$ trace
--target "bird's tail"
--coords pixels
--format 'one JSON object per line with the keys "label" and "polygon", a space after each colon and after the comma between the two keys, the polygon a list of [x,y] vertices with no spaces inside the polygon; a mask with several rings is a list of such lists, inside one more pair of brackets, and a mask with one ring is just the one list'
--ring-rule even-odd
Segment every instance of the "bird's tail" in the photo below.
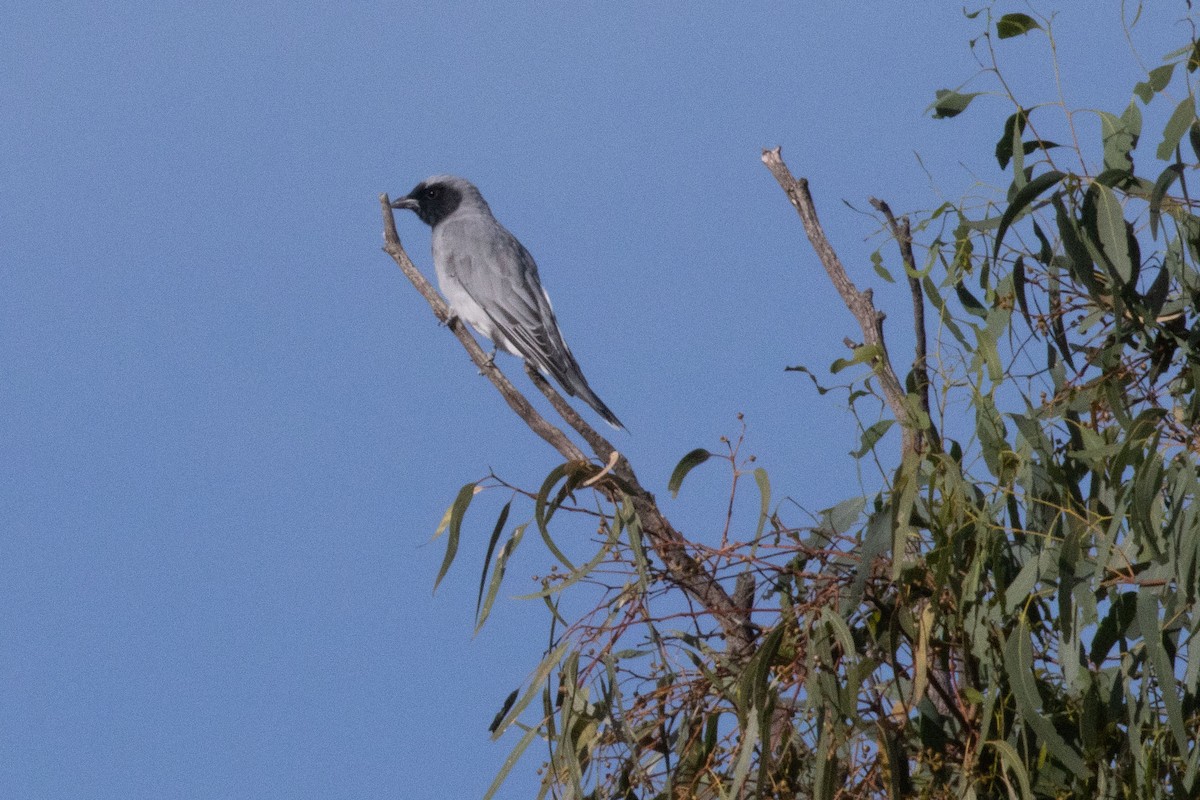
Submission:
{"label": "bird's tail", "polygon": [[572,396],[579,397],[601,416],[609,425],[618,430],[625,430],[625,427],[615,415],[589,386],[572,354],[563,346],[564,356],[563,363],[556,364],[545,362],[543,372],[551,374],[565,391]]}
{"label": "bird's tail", "polygon": [[609,425],[618,430],[625,430],[625,427],[616,416],[590,388],[584,379],[580,376],[578,383],[569,389],[571,393],[578,396],[602,417]]}

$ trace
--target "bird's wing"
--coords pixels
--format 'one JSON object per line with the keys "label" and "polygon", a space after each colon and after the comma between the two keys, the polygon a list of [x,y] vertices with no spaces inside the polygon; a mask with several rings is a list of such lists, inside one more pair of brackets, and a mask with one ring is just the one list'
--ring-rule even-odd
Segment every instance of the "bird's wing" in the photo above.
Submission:
{"label": "bird's wing", "polygon": [[527,360],[540,370],[551,375],[572,394],[582,377],[579,367],[561,335],[549,300],[540,283],[536,265],[531,255],[516,238],[499,224],[489,220],[490,224],[462,224],[460,229],[452,232],[455,245],[445,252],[446,268],[491,320],[499,333]]}

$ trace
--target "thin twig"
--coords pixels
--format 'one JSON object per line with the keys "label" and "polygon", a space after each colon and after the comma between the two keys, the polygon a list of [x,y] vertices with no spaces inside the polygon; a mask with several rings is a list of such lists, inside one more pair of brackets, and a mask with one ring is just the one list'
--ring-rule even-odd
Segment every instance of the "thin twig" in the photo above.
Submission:
{"label": "thin twig", "polygon": [[897,219],[885,201],[872,197],[869,202],[885,216],[893,237],[898,243],[912,299],[915,342],[915,355],[913,365],[913,372],[917,394],[928,423],[920,435],[925,441],[918,440],[918,447],[923,445],[936,451],[940,448],[940,441],[932,419],[930,394],[931,390],[927,359],[927,337],[924,310],[923,293],[914,256],[910,220],[906,215]]}

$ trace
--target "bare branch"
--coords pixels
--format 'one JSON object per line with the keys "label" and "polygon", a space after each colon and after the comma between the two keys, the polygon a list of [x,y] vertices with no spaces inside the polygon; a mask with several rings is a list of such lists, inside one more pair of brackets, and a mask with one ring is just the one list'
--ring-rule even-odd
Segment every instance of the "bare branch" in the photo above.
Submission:
{"label": "bare branch", "polygon": [[806,179],[793,177],[781,156],[781,148],[763,151],[762,160],[775,178],[799,214],[811,244],[844,303],[859,324],[864,338],[864,345],[877,347],[878,354],[872,361],[872,366],[879,379],[885,401],[903,429],[902,451],[906,454],[918,451],[918,430],[905,402],[906,393],[893,368],[887,352],[882,325],[885,315],[874,308],[871,290],[859,291],[851,280],[821,226]]}
{"label": "bare branch", "polygon": [[869,202],[885,216],[890,230],[900,249],[912,300],[915,343],[915,353],[913,372],[921,407],[929,421],[927,429],[921,433],[925,439],[924,446],[936,450],[940,449],[940,441],[932,420],[930,394],[931,389],[927,361],[927,337],[924,310],[923,293],[914,256],[910,221],[907,216],[896,218],[886,202],[872,197]]}

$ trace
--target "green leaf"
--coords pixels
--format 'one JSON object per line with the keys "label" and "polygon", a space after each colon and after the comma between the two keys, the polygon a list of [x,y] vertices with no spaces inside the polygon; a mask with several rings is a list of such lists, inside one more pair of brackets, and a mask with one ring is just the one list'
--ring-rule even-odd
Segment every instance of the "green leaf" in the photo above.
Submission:
{"label": "green leaf", "polygon": [[860,448],[849,453],[854,459],[860,459],[872,450],[875,445],[892,426],[895,421],[891,419],[884,419],[873,424],[863,431],[860,443]]}
{"label": "green leaf", "polygon": [[[534,517],[540,535],[550,551],[564,566],[569,571],[574,573],[577,569],[570,559],[558,548],[549,531],[548,523],[559,506],[573,487],[573,482],[570,475],[572,464],[568,462],[553,469],[544,481],[535,500]],[[567,479],[564,487],[553,502],[549,498],[550,493],[563,477]]]}
{"label": "green leaf", "polygon": [[1054,254],[1048,239],[1035,219],[1032,224],[1034,233],[1039,242],[1040,246],[1039,251],[1035,257],[1043,266],[1049,266]]}
{"label": "green leaf", "polygon": [[497,712],[488,728],[488,732],[494,732],[499,726],[501,722],[515,703],[520,691],[518,687],[509,694],[502,705],[501,709]]}
{"label": "green leaf", "polygon": [[1089,657],[1094,664],[1102,666],[1113,646],[1121,639],[1125,638],[1127,629],[1134,619],[1136,602],[1135,592],[1125,592],[1112,602],[1105,617],[1098,626],[1092,640]]}
{"label": "green leaf", "polygon": [[1004,740],[991,740],[985,743],[996,750],[1000,757],[1000,761],[1004,768],[1015,776],[1020,790],[1020,797],[1024,800],[1033,800],[1034,796],[1032,792],[1027,769],[1014,747]]}
{"label": "green leaf", "polygon": [[961,93],[947,89],[940,89],[935,92],[935,101],[931,106],[934,118],[941,119],[951,118],[963,112],[973,99],[983,92]]}
{"label": "green leaf", "polygon": [[461,531],[461,525],[467,509],[479,488],[476,483],[470,483],[463,486],[460,490],[449,510],[448,527],[449,531],[446,552],[434,584],[434,593],[441,581],[447,573],[457,553]]}
{"label": "green leaf", "polygon": [[1002,16],[996,23],[998,38],[1002,40],[1025,34],[1032,30],[1042,28],[1032,17],[1022,13],[1010,13]]}
{"label": "green leaf", "polygon": [[1149,202],[1149,220],[1152,237],[1157,239],[1157,231],[1161,215],[1161,204],[1164,197],[1176,179],[1182,176],[1184,168],[1182,164],[1176,163],[1168,166],[1156,181]]}
{"label": "green leaf", "polygon": [[[515,721],[538,693],[542,684],[564,656],[572,642],[569,638],[565,638],[545,657],[534,672],[529,681],[529,686],[519,700],[510,707],[508,711],[498,723],[494,723],[495,727],[492,732],[492,740],[498,739]],[[538,726],[531,726],[534,731],[538,730]]]}
{"label": "green leaf", "polygon": [[1092,272],[1093,261],[1089,252],[1083,241],[1077,225],[1065,206],[1058,192],[1052,198],[1056,212],[1056,219],[1065,254],[1070,264],[1070,272],[1073,277],[1095,293],[1096,287]]}
{"label": "green leaf", "polygon": [[488,618],[506,571],[508,561],[521,541],[529,523],[523,523],[515,528],[513,533],[501,548],[492,571],[492,576],[482,603],[477,612],[477,620],[474,633],[478,633]]}
{"label": "green leaf", "polygon": [[1189,752],[1188,737],[1185,730],[1181,702],[1172,661],[1164,646],[1160,619],[1158,598],[1149,587],[1142,587],[1138,592],[1136,604],[1137,621],[1145,644],[1150,666],[1155,674],[1167,715],[1168,722],[1181,753]]}
{"label": "green leaf", "polygon": [[1034,733],[1051,754],[1065,767],[1084,780],[1090,779],[1092,773],[1078,753],[1058,733],[1050,719],[1042,714],[1041,701],[1033,675],[1032,645],[1028,619],[1022,613],[1018,625],[1007,638],[1004,648],[1004,666],[1022,722]]}
{"label": "green leaf", "polygon": [[1169,84],[1175,67],[1173,62],[1150,70],[1148,80],[1135,85],[1134,92],[1144,104],[1148,104],[1156,93],[1161,92]]}
{"label": "green leaf", "polygon": [[761,538],[764,527],[769,515],[769,509],[771,494],[770,482],[768,474],[764,468],[759,467],[754,470],[754,477],[760,492],[760,501],[761,499],[760,511],[755,538],[756,543]]}
{"label": "green leaf", "polygon": [[506,758],[497,774],[482,798],[482,800],[491,800],[503,784],[509,774],[527,748],[538,736],[541,731],[540,726],[530,726]]}
{"label": "green leaf", "polygon": [[547,586],[539,591],[519,596],[515,599],[524,600],[548,597],[563,591],[589,575],[606,559],[609,553],[616,545],[619,532],[616,528],[610,529],[607,540],[603,543],[594,557],[578,568],[571,568],[571,572],[563,579]]}
{"label": "green leaf", "polygon": [[1195,72],[1198,67],[1200,67],[1200,40],[1194,43],[1187,61],[1187,68],[1188,72]]}
{"label": "green leaf", "polygon": [[1014,154],[1016,144],[1021,141],[1021,137],[1026,125],[1027,113],[1023,108],[1008,117],[1005,123],[1003,132],[995,147],[995,155],[1001,169],[1006,169]]}
{"label": "green leaf", "polygon": [[987,466],[994,476],[1000,477],[1004,467],[1004,454],[1012,450],[1007,441],[1007,432],[1003,420],[989,395],[977,392],[973,402],[976,408],[976,431],[982,455]]}
{"label": "green leaf", "polygon": [[631,502],[626,496],[623,500],[616,518],[616,523],[624,527],[634,556],[634,563],[638,578],[638,585],[644,593],[650,582],[649,571],[649,563],[645,553],[639,518],[638,518]]}
{"label": "green leaf", "polygon": [[883,265],[883,260],[880,251],[878,250],[871,253],[870,257],[874,270],[881,278],[890,283],[895,282],[889,271]]}
{"label": "green leaf", "polygon": [[1114,192],[1110,188],[1094,182],[1089,189],[1089,195],[1094,205],[1096,232],[1101,249],[1114,273],[1119,277],[1122,283],[1129,284],[1133,278],[1135,265],[1131,261],[1123,209]]}
{"label": "green leaf", "polygon": [[668,481],[668,490],[673,498],[677,496],[684,479],[691,470],[708,460],[713,454],[703,448],[698,448],[685,455],[675,467]]}
{"label": "green leaf", "polygon": [[988,314],[988,310],[966,287],[962,281],[958,281],[954,287],[957,295],[963,307],[967,312],[986,320]]}
{"label": "green leaf", "polygon": [[887,508],[871,514],[862,537],[858,563],[853,580],[841,608],[842,615],[847,618],[856,613],[863,596],[866,582],[876,558],[887,553],[893,542],[892,516]]}
{"label": "green leaf", "polygon": [[849,359],[838,359],[834,361],[830,368],[831,373],[836,374],[848,367],[853,365],[872,361],[880,355],[880,348],[876,345],[861,345],[853,348],[853,356]]}
{"label": "green leaf", "polygon": [[1019,308],[1027,324],[1033,326],[1029,312],[1025,290],[1026,280],[1024,265],[1024,256],[1018,256],[1014,264],[1013,271],[1013,284],[1015,297]]}
{"label": "green leaf", "polygon": [[1106,170],[1130,171],[1133,167],[1131,152],[1136,147],[1141,127],[1141,115],[1135,104],[1131,102],[1122,118],[1107,112],[1097,112],[1100,117],[1104,158],[1103,163]]}
{"label": "green leaf", "polygon": [[1022,212],[1040,195],[1063,180],[1067,174],[1059,171],[1050,171],[1033,179],[1017,193],[1003,215],[997,232],[994,250],[994,257],[999,258],[1000,248],[1006,231]]}
{"label": "green leaf", "polygon": [[[488,543],[483,568],[481,572],[477,598],[476,619],[479,620],[481,604],[483,599],[486,581],[491,560],[496,545],[508,518],[512,502],[510,499],[503,507]],[[478,631],[478,621],[476,629]]]}
{"label": "green leaf", "polygon": [[1200,118],[1192,122],[1188,132],[1190,145],[1196,158],[1200,161]]}
{"label": "green leaf", "polygon": [[847,533],[858,520],[865,506],[866,499],[862,496],[852,496],[834,506],[821,511],[821,521],[819,525],[819,530],[826,531],[833,535],[841,535]]}
{"label": "green leaf", "polygon": [[1165,126],[1163,134],[1163,141],[1159,144],[1156,154],[1159,159],[1165,161],[1172,161],[1175,157],[1176,149],[1182,138],[1187,132],[1196,118],[1195,99],[1190,95],[1179,103]]}

